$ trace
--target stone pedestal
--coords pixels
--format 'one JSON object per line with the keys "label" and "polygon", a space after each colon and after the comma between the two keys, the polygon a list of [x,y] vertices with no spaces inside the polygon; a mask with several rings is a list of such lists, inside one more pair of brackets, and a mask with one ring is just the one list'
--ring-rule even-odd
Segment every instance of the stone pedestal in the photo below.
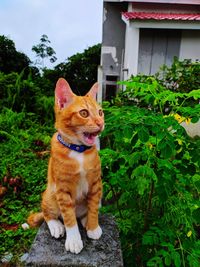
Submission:
{"label": "stone pedestal", "polygon": [[65,242],[65,237],[58,239],[52,238],[47,227],[46,223],[43,223],[38,232],[32,246],[28,257],[25,262],[25,266],[44,266],[59,267],[59,266],[74,267],[123,267],[123,262],[119,238],[119,235],[115,220],[112,216],[108,215],[101,215],[99,219],[100,225],[102,227],[103,233],[99,240],[92,240],[87,237],[85,229],[80,228],[80,230],[84,245],[84,247],[80,254],[76,255],[66,251],[64,246]]}

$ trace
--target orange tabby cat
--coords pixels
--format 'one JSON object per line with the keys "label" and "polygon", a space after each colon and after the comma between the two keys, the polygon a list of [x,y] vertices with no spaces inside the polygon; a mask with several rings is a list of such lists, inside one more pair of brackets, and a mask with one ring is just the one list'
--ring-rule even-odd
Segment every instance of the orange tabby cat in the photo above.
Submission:
{"label": "orange tabby cat", "polygon": [[[55,126],[58,132],[54,134],[51,143],[51,155],[48,167],[48,179],[47,188],[42,197],[42,212],[30,215],[28,219],[29,225],[33,227],[39,225],[44,220],[46,221],[52,236],[56,238],[63,236],[66,230],[66,239],[65,246],[66,250],[77,254],[83,249],[83,243],[79,231],[76,218],[80,218],[83,225],[86,228],[88,237],[94,239],[99,239],[102,233],[102,231],[98,223],[98,210],[100,203],[102,194],[101,171],[101,167],[97,149],[98,134],[104,129],[104,115],[102,110],[95,100],[99,84],[95,83],[86,96],[76,96],[71,90],[69,84],[61,77],[56,84],[55,95],[55,115],[56,119]],[[59,218],[63,218],[64,226],[59,219]]]}

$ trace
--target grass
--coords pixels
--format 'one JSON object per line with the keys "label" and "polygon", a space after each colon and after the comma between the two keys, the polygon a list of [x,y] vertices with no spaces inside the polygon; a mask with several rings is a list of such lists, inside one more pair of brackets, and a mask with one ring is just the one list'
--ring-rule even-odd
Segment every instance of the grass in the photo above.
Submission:
{"label": "grass", "polygon": [[0,115],[0,137],[1,141],[0,152],[0,185],[7,189],[5,193],[0,199],[0,242],[0,259],[6,254],[12,253],[13,257],[12,258],[11,263],[20,264],[20,257],[29,250],[31,244],[35,236],[37,230],[33,229],[23,230],[21,225],[26,222],[26,219],[31,211],[39,209],[41,194],[44,190],[46,185],[46,178],[49,153],[49,147],[51,136],[54,131],[53,127],[42,125],[39,124],[32,114],[15,113],[10,110],[5,110]]}

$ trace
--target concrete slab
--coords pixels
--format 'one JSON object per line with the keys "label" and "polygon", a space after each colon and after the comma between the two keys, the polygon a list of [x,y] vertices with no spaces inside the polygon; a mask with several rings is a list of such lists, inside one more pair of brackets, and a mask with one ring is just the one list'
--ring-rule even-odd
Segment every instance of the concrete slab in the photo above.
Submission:
{"label": "concrete slab", "polygon": [[98,240],[92,240],[87,237],[85,229],[79,227],[83,241],[84,247],[80,254],[76,255],[66,251],[64,245],[65,241],[65,237],[60,239],[56,239],[51,237],[46,223],[43,223],[38,232],[29,253],[29,255],[25,262],[25,266],[38,266],[42,267],[46,266],[57,267],[63,266],[70,267],[112,267],[123,267],[123,262],[121,248],[119,238],[119,234],[115,220],[113,216],[109,215],[101,215],[99,219],[100,225],[102,227],[103,233],[102,237]]}

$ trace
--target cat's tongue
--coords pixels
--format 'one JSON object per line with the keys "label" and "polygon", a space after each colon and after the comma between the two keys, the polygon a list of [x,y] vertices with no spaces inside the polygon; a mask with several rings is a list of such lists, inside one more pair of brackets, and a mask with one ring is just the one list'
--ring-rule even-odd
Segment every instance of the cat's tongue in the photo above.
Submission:
{"label": "cat's tongue", "polygon": [[93,145],[95,143],[95,139],[98,134],[98,132],[92,133],[84,132],[84,138],[85,142],[89,145]]}

